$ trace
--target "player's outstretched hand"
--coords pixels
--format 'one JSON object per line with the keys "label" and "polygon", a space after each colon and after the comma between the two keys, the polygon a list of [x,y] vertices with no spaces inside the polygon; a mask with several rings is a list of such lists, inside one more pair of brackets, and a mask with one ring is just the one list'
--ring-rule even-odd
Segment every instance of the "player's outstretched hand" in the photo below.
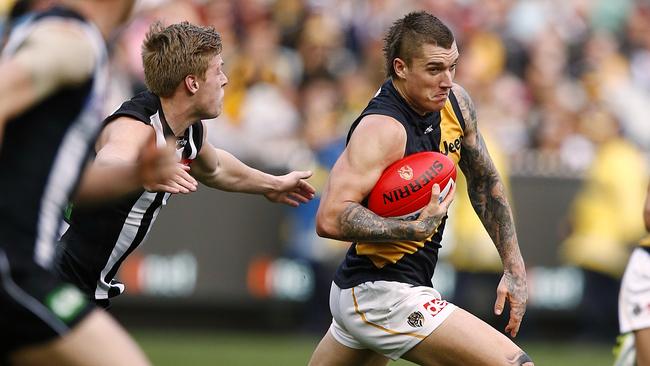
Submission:
{"label": "player's outstretched hand", "polygon": [[501,315],[507,299],[510,309],[509,321],[505,328],[505,332],[510,334],[511,337],[515,337],[519,330],[526,308],[528,294],[525,273],[514,273],[505,271],[497,288],[497,297],[494,308],[495,315]]}
{"label": "player's outstretched hand", "polygon": [[300,203],[306,203],[315,197],[315,189],[305,179],[311,177],[312,173],[311,171],[294,171],[290,173],[279,177],[279,183],[276,190],[265,194],[265,197],[272,202],[283,203],[296,208]]}
{"label": "player's outstretched hand", "polygon": [[198,182],[189,174],[190,167],[180,163],[176,155],[173,143],[168,142],[166,147],[162,149],[157,148],[153,139],[144,146],[140,153],[138,163],[138,167],[143,187],[148,191],[153,192],[183,193],[186,194],[196,191]]}

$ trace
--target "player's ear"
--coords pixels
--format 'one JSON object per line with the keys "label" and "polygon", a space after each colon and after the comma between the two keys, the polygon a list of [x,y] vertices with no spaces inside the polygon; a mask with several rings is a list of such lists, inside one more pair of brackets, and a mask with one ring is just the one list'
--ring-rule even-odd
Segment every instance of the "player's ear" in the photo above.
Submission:
{"label": "player's ear", "polygon": [[184,83],[186,88],[190,94],[194,95],[199,89],[199,82],[198,78],[194,75],[187,75],[184,80]]}
{"label": "player's ear", "polygon": [[405,79],[406,77],[406,72],[408,68],[408,67],[405,61],[400,58],[395,58],[393,61],[393,67],[395,72],[399,78]]}

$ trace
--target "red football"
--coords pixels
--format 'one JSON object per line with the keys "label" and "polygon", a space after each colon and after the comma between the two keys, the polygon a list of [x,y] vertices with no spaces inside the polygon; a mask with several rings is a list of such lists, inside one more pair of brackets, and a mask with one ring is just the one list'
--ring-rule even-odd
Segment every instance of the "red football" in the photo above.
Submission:
{"label": "red football", "polygon": [[432,188],[435,183],[439,184],[441,191],[440,200],[444,198],[456,181],[456,168],[454,162],[445,155],[437,152],[419,152],[403,158],[393,163],[385,170],[368,196],[368,208],[375,213],[383,217],[390,217],[402,219],[415,219],[423,207],[430,202]]}

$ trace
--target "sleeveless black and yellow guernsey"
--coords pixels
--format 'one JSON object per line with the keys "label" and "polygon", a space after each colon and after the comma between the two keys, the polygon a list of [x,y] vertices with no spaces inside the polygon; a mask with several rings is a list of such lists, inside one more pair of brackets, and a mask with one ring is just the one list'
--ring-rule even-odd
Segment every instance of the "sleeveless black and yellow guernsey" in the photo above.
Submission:
{"label": "sleeveless black and yellow guernsey", "polygon": [[[446,219],[445,217],[434,235],[429,239],[421,242],[415,241],[398,241],[386,243],[352,243],[345,257],[334,277],[335,284],[341,289],[350,288],[369,281],[395,281],[420,286],[432,286],[432,278],[438,258],[438,253]],[[370,115],[385,115],[393,118],[402,124],[406,130],[407,140],[404,157],[424,150],[444,153],[458,165],[461,155],[461,143],[464,136],[465,121],[462,116],[457,100],[451,91],[442,111],[420,115],[411,108],[394,87],[392,79],[388,79],[361,114],[353,123],[347,137],[348,142],[353,132],[363,117]]]}

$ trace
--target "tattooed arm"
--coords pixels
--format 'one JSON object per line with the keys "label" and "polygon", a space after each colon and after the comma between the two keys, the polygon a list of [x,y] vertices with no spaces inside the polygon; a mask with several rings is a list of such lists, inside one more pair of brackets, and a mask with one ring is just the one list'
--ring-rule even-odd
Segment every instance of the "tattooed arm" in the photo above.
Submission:
{"label": "tattooed arm", "polygon": [[434,233],[446,213],[448,206],[453,198],[453,192],[449,193],[444,201],[438,206],[439,187],[434,188],[431,201],[421,214],[419,219],[414,221],[402,221],[378,216],[360,204],[372,189],[386,167],[403,156],[406,144],[406,132],[401,124],[390,117],[378,115],[368,115],[356,128],[346,148],[333,167],[322,197],[316,219],[317,231],[320,236],[346,241],[383,242],[394,240],[424,240]]}
{"label": "tattooed arm", "polygon": [[526,274],[523,260],[519,248],[510,206],[507,200],[503,184],[487,150],[485,143],[478,129],[475,106],[466,91],[456,83],[452,89],[458,101],[466,124],[465,129],[465,135],[462,142],[462,153],[459,165],[467,179],[468,193],[473,207],[493,241],[501,258],[504,269],[504,274],[497,290],[497,299],[495,305],[495,313],[500,316],[507,298],[511,308],[509,322],[505,330],[515,337],[526,309],[527,295]]}

